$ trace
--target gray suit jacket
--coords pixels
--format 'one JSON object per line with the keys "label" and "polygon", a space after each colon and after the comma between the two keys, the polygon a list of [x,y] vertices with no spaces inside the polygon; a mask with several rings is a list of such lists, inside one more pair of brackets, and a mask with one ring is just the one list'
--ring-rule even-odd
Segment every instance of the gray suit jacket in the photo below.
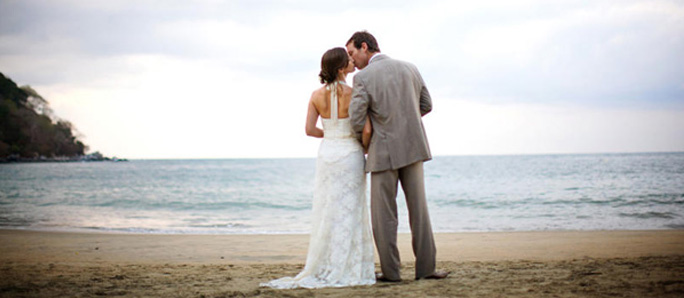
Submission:
{"label": "gray suit jacket", "polygon": [[376,57],[363,69],[354,76],[352,101],[349,108],[352,126],[359,140],[368,114],[373,126],[373,133],[370,144],[365,171],[370,172],[375,172],[398,169],[416,162],[430,160],[431,154],[421,117],[431,111],[432,107],[431,97],[419,72],[415,66],[409,63],[393,59],[385,55],[381,55]]}

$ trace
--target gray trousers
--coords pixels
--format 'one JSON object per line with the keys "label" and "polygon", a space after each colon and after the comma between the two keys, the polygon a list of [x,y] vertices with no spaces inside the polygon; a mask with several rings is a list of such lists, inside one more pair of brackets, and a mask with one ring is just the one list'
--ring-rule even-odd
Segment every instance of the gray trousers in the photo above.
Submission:
{"label": "gray trousers", "polygon": [[405,195],[412,237],[412,246],[416,260],[415,277],[419,278],[431,275],[435,272],[436,251],[426,202],[425,193],[423,167],[423,162],[418,162],[399,169],[371,173],[371,212],[373,233],[380,260],[383,275],[390,280],[400,280],[400,257],[397,245],[397,235],[398,217],[396,200],[398,181],[400,181]]}

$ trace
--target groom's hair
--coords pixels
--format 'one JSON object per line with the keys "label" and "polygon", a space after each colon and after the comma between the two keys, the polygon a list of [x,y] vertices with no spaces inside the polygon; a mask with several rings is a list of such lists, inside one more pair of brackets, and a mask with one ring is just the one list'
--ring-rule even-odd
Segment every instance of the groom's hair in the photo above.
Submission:
{"label": "groom's hair", "polygon": [[366,42],[369,52],[380,52],[380,50],[376,40],[373,35],[366,31],[358,31],[353,34],[346,44],[347,45],[353,42],[354,47],[358,49],[362,48],[362,43]]}

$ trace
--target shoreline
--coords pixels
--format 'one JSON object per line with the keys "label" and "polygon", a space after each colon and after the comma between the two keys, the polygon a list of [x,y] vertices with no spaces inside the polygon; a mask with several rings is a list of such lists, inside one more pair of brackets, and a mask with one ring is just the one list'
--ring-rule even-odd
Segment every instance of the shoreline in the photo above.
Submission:
{"label": "shoreline", "polygon": [[[29,259],[59,257],[80,262],[112,261],[121,262],[137,262],[144,261],[184,263],[212,263],[217,260],[239,263],[305,263],[310,234],[144,234],[105,232],[77,232],[0,229],[0,262],[10,258]],[[485,232],[434,233],[438,261],[474,261],[531,260],[558,260],[589,257],[595,258],[634,257],[661,255],[684,255],[684,229],[674,230],[649,230],[539,231]],[[403,261],[413,261],[410,233],[398,233],[398,247]],[[201,243],[201,250],[195,247]],[[71,258],[72,254],[79,258]]]}
{"label": "shoreline", "polygon": [[[399,234],[398,244],[402,259],[402,282],[395,284],[380,283],[370,286],[344,288],[277,290],[258,287],[259,283],[285,276],[294,276],[304,267],[309,234],[283,235],[168,235],[55,232],[0,229],[0,272],[6,278],[0,279],[0,297],[126,296],[289,297],[329,296],[338,297],[379,296],[442,296],[486,297],[499,296],[533,297],[546,296],[571,297],[602,296],[631,297],[681,297],[684,293],[684,230],[496,232],[474,233],[436,233],[437,268],[453,272],[447,279],[413,281],[414,262],[409,234]],[[376,272],[380,268],[376,258]]]}
{"label": "shoreline", "polygon": [[[146,235],[169,236],[266,236],[270,235],[275,236],[279,235],[284,236],[294,236],[309,235],[309,232],[298,232],[294,231],[282,232],[205,232],[179,231],[169,232],[166,230],[143,230],[84,228],[47,228],[41,227],[37,228],[13,226],[0,226],[0,233],[13,231],[24,232],[47,233],[84,234],[107,235]],[[684,224],[682,228],[676,227],[675,228],[669,227],[642,229],[598,229],[592,230],[588,229],[546,230],[491,230],[487,231],[477,230],[466,230],[450,232],[440,232],[432,231],[436,235],[463,234],[467,235],[474,234],[491,234],[524,233],[569,233],[626,232],[656,232],[679,231],[684,231]],[[398,235],[411,235],[410,231],[398,231]]]}

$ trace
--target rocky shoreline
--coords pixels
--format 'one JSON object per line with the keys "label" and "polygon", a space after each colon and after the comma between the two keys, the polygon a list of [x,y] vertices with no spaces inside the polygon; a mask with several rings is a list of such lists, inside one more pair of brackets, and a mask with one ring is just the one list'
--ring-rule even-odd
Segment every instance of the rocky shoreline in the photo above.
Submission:
{"label": "rocky shoreline", "polygon": [[98,162],[102,161],[119,162],[127,162],[128,160],[124,158],[112,157],[107,157],[98,152],[85,155],[69,156],[56,156],[48,157],[44,156],[28,157],[24,157],[17,155],[13,155],[2,157],[0,157],[0,163],[25,163],[48,162]]}

